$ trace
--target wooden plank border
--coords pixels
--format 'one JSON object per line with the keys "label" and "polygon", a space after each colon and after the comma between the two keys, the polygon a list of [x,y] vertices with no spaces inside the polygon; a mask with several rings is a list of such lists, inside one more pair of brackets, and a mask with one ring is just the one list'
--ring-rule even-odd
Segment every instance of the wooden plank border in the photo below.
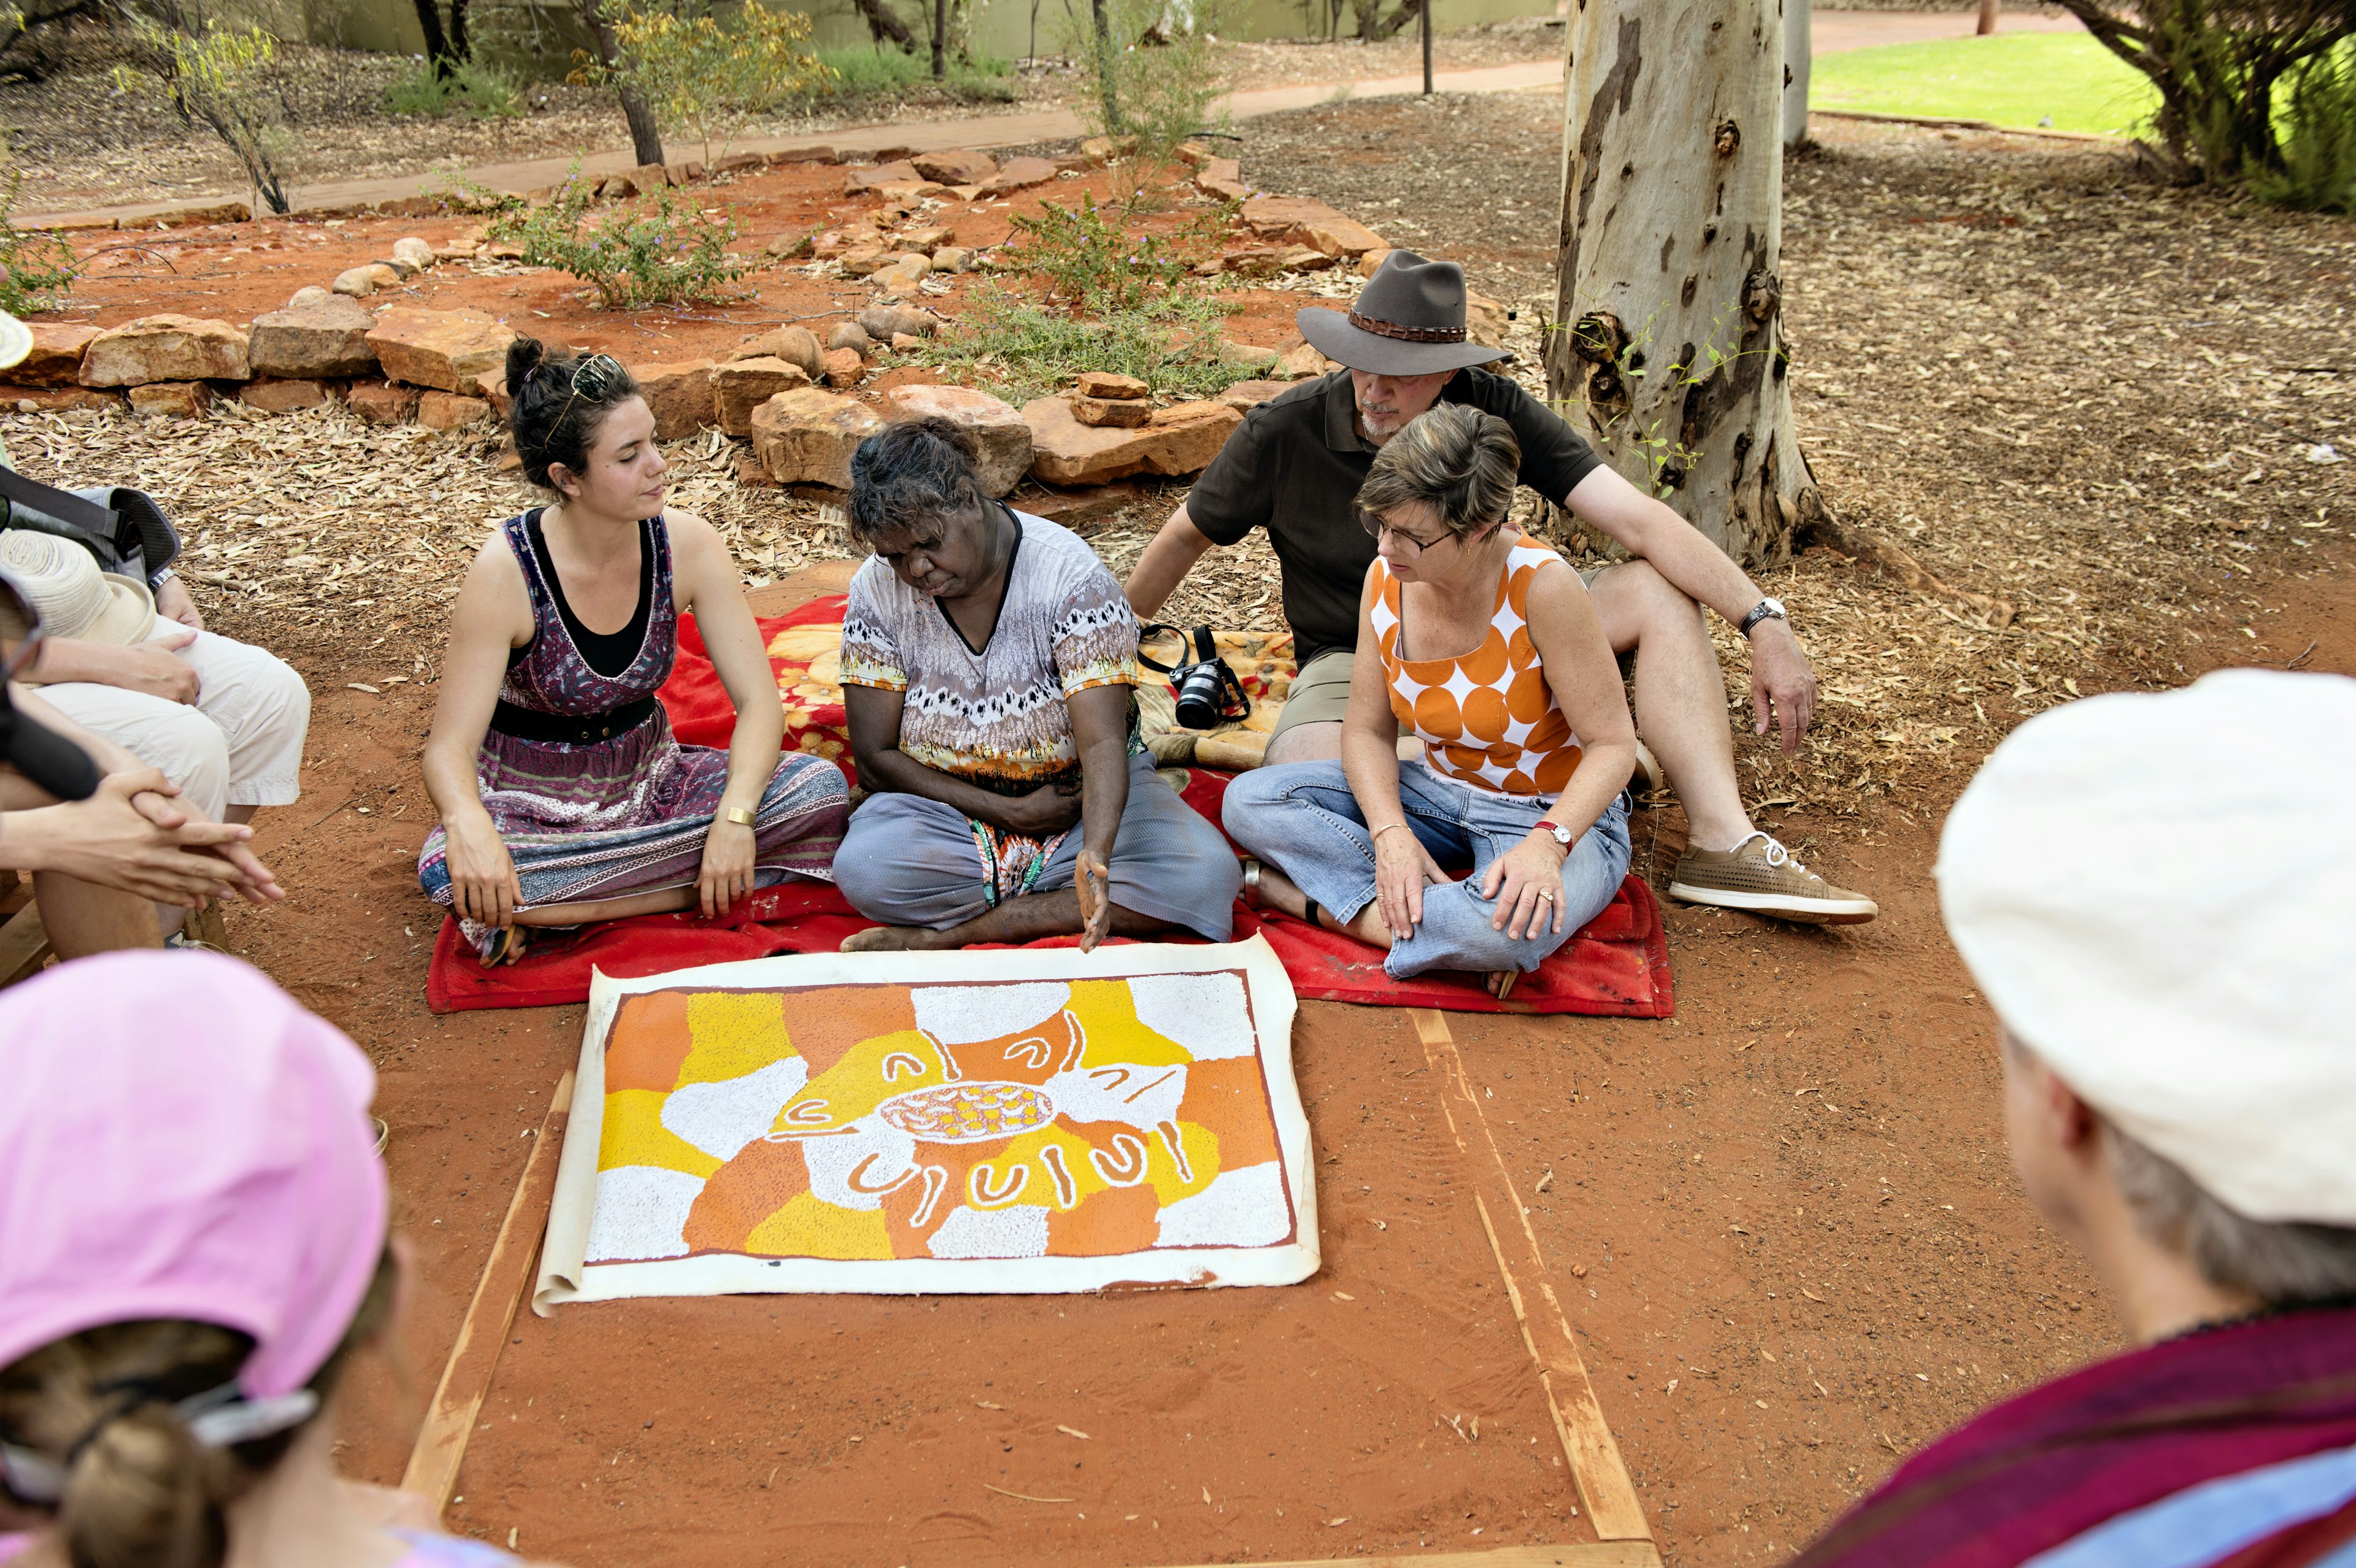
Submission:
{"label": "wooden plank border", "polygon": [[449,1503],[468,1442],[518,1307],[533,1279],[533,1267],[554,1187],[558,1158],[551,1145],[561,1150],[574,1087],[574,1073],[568,1069],[561,1078],[450,1353],[434,1396],[412,1449],[400,1488],[428,1499],[438,1517]]}
{"label": "wooden plank border", "polygon": [[1409,1009],[1409,1016],[1440,1089],[1440,1104],[1472,1173],[1475,1205],[1546,1394],[1560,1443],[1590,1524],[1604,1543],[1643,1542],[1651,1554],[1653,1533],[1620,1451],[1605,1419],[1523,1202],[1486,1121],[1443,1013],[1431,1009]]}
{"label": "wooden plank border", "polygon": [[1453,1552],[1438,1554],[1360,1556],[1333,1560],[1303,1560],[1254,1564],[1252,1568],[1336,1568],[1340,1563],[1374,1568],[1661,1568],[1661,1558],[1649,1541],[1558,1545],[1509,1546],[1479,1552]]}

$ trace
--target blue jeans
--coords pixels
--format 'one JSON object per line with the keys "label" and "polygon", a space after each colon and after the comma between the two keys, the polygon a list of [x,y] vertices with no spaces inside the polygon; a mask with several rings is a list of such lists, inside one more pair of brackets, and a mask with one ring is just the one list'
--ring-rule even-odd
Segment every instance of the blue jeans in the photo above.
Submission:
{"label": "blue jeans", "polygon": [[[1491,924],[1499,906],[1479,892],[1489,864],[1524,839],[1547,811],[1544,798],[1510,796],[1460,784],[1417,762],[1399,765],[1400,799],[1408,826],[1427,850],[1442,865],[1471,859],[1473,869],[1466,880],[1424,888],[1421,923],[1392,946],[1384,968],[1397,979],[1435,969],[1531,972],[1612,901],[1632,859],[1624,795],[1577,840],[1562,867],[1563,930],[1556,933],[1549,919],[1516,941]],[[1230,837],[1286,875],[1312,899],[1347,923],[1376,898],[1375,847],[1339,762],[1315,762],[1263,768],[1239,775],[1226,789],[1222,819]]]}

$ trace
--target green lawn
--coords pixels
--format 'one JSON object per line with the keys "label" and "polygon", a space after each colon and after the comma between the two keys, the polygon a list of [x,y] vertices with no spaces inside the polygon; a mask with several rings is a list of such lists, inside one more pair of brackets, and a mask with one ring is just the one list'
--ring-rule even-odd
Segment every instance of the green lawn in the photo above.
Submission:
{"label": "green lawn", "polygon": [[2037,127],[2049,117],[2053,129],[2125,135],[2145,129],[2158,103],[2145,78],[2083,34],[2003,34],[1873,48],[1816,57],[1811,68],[1810,98],[1812,107],[1983,120],[2008,127]]}

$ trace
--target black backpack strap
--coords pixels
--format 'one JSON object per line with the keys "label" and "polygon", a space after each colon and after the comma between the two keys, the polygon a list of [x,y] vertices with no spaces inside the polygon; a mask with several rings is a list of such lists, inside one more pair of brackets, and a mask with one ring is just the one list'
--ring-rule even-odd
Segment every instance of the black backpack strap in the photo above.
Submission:
{"label": "black backpack strap", "polygon": [[61,490],[31,479],[5,465],[0,465],[0,495],[9,502],[11,510],[19,506],[74,527],[111,544],[114,537],[119,516],[106,505],[69,491]]}

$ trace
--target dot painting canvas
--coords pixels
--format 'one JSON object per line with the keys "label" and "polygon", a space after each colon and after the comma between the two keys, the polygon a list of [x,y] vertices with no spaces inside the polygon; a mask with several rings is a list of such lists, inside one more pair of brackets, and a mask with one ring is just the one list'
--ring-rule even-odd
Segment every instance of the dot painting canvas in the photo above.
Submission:
{"label": "dot painting canvas", "polygon": [[1274,955],[1260,939],[1222,946],[1139,944],[1076,950],[789,955],[595,985],[534,1306],[638,1296],[768,1292],[1062,1292],[1126,1285],[1272,1285],[1306,1279],[1319,1266],[1309,1140],[1289,1057],[1293,994]]}

